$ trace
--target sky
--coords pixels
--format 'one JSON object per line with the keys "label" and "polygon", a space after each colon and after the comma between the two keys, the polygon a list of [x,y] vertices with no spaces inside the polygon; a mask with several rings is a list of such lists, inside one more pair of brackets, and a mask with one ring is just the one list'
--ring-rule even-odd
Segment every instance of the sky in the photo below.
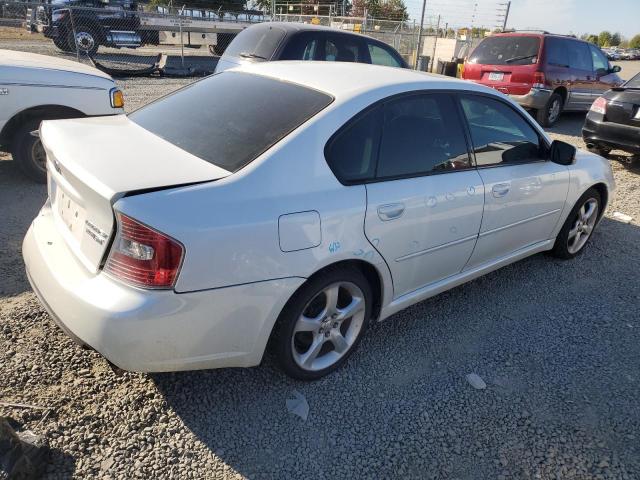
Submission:
{"label": "sky", "polygon": [[[640,0],[512,0],[508,19],[507,28],[525,29],[530,28],[541,29],[560,34],[569,34],[598,33],[603,30],[617,31],[628,38],[640,33]],[[483,26],[492,28],[501,25],[507,0],[426,0],[425,25],[435,25],[439,13],[441,17],[441,25],[446,24],[454,28],[469,26]],[[419,22],[423,0],[405,0],[410,16]]]}

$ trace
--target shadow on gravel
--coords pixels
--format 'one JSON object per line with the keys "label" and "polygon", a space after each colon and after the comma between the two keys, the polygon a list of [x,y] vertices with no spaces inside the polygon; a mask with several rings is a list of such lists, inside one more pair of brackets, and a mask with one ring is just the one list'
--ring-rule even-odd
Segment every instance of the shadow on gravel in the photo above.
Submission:
{"label": "shadow on gravel", "polygon": [[22,240],[31,222],[45,202],[47,194],[45,185],[37,184],[28,179],[20,172],[18,167],[14,162],[9,160],[10,156],[0,153],[0,298],[18,294],[31,289],[25,274],[21,251]]}
{"label": "shadow on gravel", "polygon": [[567,112],[562,114],[560,118],[554,126],[549,128],[545,128],[546,133],[550,133],[572,136],[582,138],[582,127],[585,121],[586,113],[584,112]]}
{"label": "shadow on gravel", "polygon": [[[269,358],[258,368],[151,375],[153,381],[182,421],[214,454],[240,474],[250,478],[346,478],[498,478],[601,478],[623,478],[630,472],[640,473],[640,452],[635,435],[640,425],[640,409],[637,402],[640,346],[639,295],[632,279],[638,279],[640,227],[604,218],[588,249],[574,261],[561,261],[545,255],[536,255],[414,306],[371,328],[354,356],[341,370],[315,383],[294,382],[280,373]],[[284,403],[296,390],[304,394],[311,411],[306,422],[288,412]],[[465,381],[466,373],[477,372],[488,384],[485,391],[475,390]]]}

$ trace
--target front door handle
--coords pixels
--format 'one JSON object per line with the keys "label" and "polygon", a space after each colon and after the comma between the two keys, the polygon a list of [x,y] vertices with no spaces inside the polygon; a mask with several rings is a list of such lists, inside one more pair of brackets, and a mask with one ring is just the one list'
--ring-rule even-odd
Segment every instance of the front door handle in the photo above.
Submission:
{"label": "front door handle", "polygon": [[383,205],[379,206],[377,210],[379,218],[383,221],[387,221],[395,219],[401,217],[405,209],[405,205],[402,203],[396,203],[392,204]]}
{"label": "front door handle", "polygon": [[508,183],[498,183],[500,184],[495,184],[492,188],[492,193],[495,198],[499,198],[503,197],[507,195],[510,189],[510,184]]}

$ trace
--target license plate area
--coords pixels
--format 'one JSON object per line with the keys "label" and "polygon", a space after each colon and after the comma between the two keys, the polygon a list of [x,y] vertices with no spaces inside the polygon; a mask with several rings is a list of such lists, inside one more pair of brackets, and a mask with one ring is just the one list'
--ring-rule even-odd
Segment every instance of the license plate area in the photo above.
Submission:
{"label": "license plate area", "polygon": [[502,81],[504,77],[504,73],[502,72],[490,72],[489,75],[489,80],[492,81]]}
{"label": "license plate area", "polygon": [[52,182],[52,188],[55,200],[53,204],[53,208],[60,221],[71,233],[75,237],[79,240],[81,236],[83,227],[85,220],[85,209],[81,206],[67,193],[54,182]]}

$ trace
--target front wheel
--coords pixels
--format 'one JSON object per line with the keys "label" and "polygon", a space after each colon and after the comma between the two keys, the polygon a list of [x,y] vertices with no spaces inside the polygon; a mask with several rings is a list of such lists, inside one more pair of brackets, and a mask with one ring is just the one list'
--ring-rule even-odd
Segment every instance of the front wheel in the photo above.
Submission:
{"label": "front wheel", "polygon": [[13,158],[26,176],[39,183],[46,183],[47,174],[46,169],[46,153],[39,138],[30,133],[38,129],[41,120],[31,120],[21,127],[15,134],[12,152]]}
{"label": "front wheel", "polygon": [[599,193],[595,188],[591,188],[581,196],[569,215],[558,235],[551,254],[559,258],[568,259],[574,258],[583,251],[594,230],[601,212],[601,197]]}
{"label": "front wheel", "polygon": [[93,29],[85,26],[77,26],[75,30],[75,35],[73,30],[69,31],[67,41],[71,48],[71,51],[75,52],[77,48],[80,53],[85,54],[91,57],[97,52],[99,44],[97,36]]}
{"label": "front wheel", "polygon": [[339,368],[356,348],[367,326],[372,307],[372,292],[366,277],[356,268],[348,267],[343,269],[328,270],[313,278],[294,295],[282,312],[276,325],[272,342],[277,360],[283,370],[291,377],[302,380],[316,380]]}
{"label": "front wheel", "polygon": [[536,119],[541,126],[546,127],[551,127],[556,123],[563,109],[563,99],[559,94],[553,93],[543,108],[537,110]]}

